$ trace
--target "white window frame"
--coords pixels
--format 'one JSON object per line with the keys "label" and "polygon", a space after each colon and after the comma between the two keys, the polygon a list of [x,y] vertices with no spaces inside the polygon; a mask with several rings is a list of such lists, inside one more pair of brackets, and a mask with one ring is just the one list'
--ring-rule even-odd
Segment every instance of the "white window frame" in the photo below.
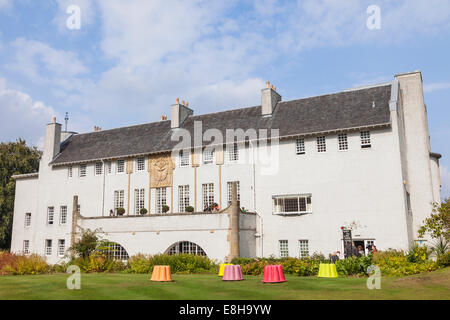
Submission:
{"label": "white window frame", "polygon": [[186,207],[190,206],[190,190],[189,185],[180,185],[178,188],[178,196],[179,212],[186,212]]}
{"label": "white window frame", "polygon": [[96,162],[94,168],[94,170],[95,176],[99,176],[103,174],[103,163],[101,162]]}
{"label": "white window frame", "polygon": [[105,169],[107,174],[110,174],[114,173],[112,171],[112,161],[106,161],[105,163],[106,167]]}
{"label": "white window frame", "polygon": [[54,223],[54,219],[55,213],[54,208],[53,206],[49,206],[48,208],[47,206],[47,225],[53,225]]}
{"label": "white window frame", "polygon": [[338,134],[338,150],[341,151],[348,151],[348,137],[346,133],[341,133],[343,134]]}
{"label": "white window frame", "polygon": [[167,188],[165,187],[161,187],[163,188],[156,188],[155,191],[156,195],[155,200],[156,208],[155,212],[159,214],[160,214],[164,213],[162,209],[164,205],[167,205]]}
{"label": "white window frame", "polygon": [[[272,197],[273,207],[273,214],[278,215],[295,215],[308,214],[312,213],[312,194],[301,194],[299,195],[288,195],[274,196]],[[286,206],[296,206],[293,208],[298,210],[286,210]],[[301,210],[303,206],[306,210]],[[296,205],[295,200],[297,203]]]}
{"label": "white window frame", "polygon": [[26,212],[28,213],[25,213],[24,226],[26,228],[32,227],[31,226],[31,218],[32,214],[30,212]]}
{"label": "white window frame", "polygon": [[213,148],[208,148],[208,147],[204,149],[202,153],[202,162],[204,165],[213,164],[214,164],[215,160],[215,149]]}
{"label": "white window frame", "polygon": [[60,225],[66,225],[67,223],[67,206],[60,206],[60,220],[59,218]]}
{"label": "white window frame", "polygon": [[202,209],[206,207],[206,205],[211,206],[214,202],[215,204],[214,187],[214,183],[204,183],[206,184],[202,184],[202,192],[203,198],[202,196],[203,204],[202,202],[203,206]]}
{"label": "white window frame", "polygon": [[65,254],[65,239],[58,239],[58,255],[59,257],[63,257]]}
{"label": "white window frame", "polygon": [[237,143],[232,143],[234,144],[228,144],[227,147],[227,152],[228,156],[227,158],[229,163],[234,163],[239,161],[239,148]]}
{"label": "white window frame", "polygon": [[179,167],[189,167],[190,165],[190,163],[191,153],[189,149],[184,149],[179,151]]}
{"label": "white window frame", "polygon": [[300,239],[299,241],[298,239],[299,251],[299,258],[304,258],[309,257],[309,240],[305,239]]}
{"label": "white window frame", "polygon": [[146,161],[145,157],[138,157],[136,160],[136,170],[137,172],[141,172],[145,171],[146,167]]}
{"label": "white window frame", "polygon": [[141,189],[136,189],[134,190],[135,196],[135,205],[134,212],[135,210],[135,215],[140,215],[140,210],[144,208],[145,208],[145,189],[143,188],[139,188]]}
{"label": "white window frame", "polygon": [[306,154],[305,143],[305,139],[303,138],[299,139],[296,139],[296,154],[299,155],[304,155]]}
{"label": "white window frame", "polygon": [[324,136],[318,136],[320,137],[316,137],[317,152],[320,153],[326,153],[326,137]]}
{"label": "white window frame", "polygon": [[25,254],[29,254],[30,252],[30,240],[23,240],[23,253]]}
{"label": "white window frame", "polygon": [[361,148],[363,149],[367,149],[371,148],[371,135],[370,131],[362,131],[360,132],[361,144]]}
{"label": "white window frame", "polygon": [[51,256],[52,254],[52,246],[53,244],[52,239],[46,239],[45,242],[45,255],[47,256]]}
{"label": "white window frame", "polygon": [[119,174],[124,174],[125,172],[125,160],[117,160],[116,163],[116,173]]}
{"label": "white window frame", "polygon": [[120,208],[124,208],[124,190],[115,190],[114,193],[114,212],[117,216],[117,209]]}
{"label": "white window frame", "polygon": [[85,164],[81,164],[83,165],[79,165],[79,177],[86,177],[87,175],[87,165]]}
{"label": "white window frame", "polygon": [[289,241],[287,240],[279,240],[279,254],[280,258],[288,258],[289,256]]}
{"label": "white window frame", "polygon": [[72,178],[73,176],[73,166],[69,166],[68,169],[68,178]]}
{"label": "white window frame", "polygon": [[228,182],[227,183],[227,204],[228,206],[231,205],[232,197],[232,186],[233,182],[236,182],[237,184],[237,200],[240,201],[240,181],[230,181]]}

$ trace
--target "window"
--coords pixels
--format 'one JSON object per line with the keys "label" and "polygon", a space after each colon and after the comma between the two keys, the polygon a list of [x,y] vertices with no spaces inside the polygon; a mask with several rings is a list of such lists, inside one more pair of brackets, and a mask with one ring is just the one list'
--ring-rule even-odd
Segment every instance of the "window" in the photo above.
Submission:
{"label": "window", "polygon": [[235,162],[239,160],[239,151],[237,143],[232,144],[234,145],[227,145],[228,159],[228,161],[233,162]]}
{"label": "window", "polygon": [[67,206],[61,206],[60,209],[60,223],[61,225],[65,225],[67,222]]}
{"label": "window", "polygon": [[129,256],[127,252],[120,244],[114,242],[110,242],[105,245],[107,247],[103,250],[102,250],[108,259],[121,260],[128,260]]}
{"label": "window", "polygon": [[195,255],[206,256],[206,254],[202,248],[196,244],[191,242],[186,241],[182,241],[174,244],[166,250],[166,253],[170,255],[179,254],[191,254]]}
{"label": "window", "polygon": [[124,190],[116,190],[114,193],[114,211],[116,215],[117,213],[117,209],[119,208],[123,208],[124,206]]}
{"label": "window", "polygon": [[118,160],[116,165],[117,165],[116,169],[117,173],[124,173],[125,171],[125,161],[123,160]]}
{"label": "window", "polygon": [[182,167],[189,166],[190,164],[190,151],[188,150],[180,150],[179,155],[179,166]]}
{"label": "window", "polygon": [[30,227],[31,225],[31,213],[25,213],[25,227]]}
{"label": "window", "polygon": [[145,169],[145,158],[143,157],[139,158],[137,158],[136,163],[136,165],[137,171],[144,171]]}
{"label": "window", "polygon": [[364,131],[360,133],[361,139],[361,148],[371,148],[371,139],[370,132],[368,131]]}
{"label": "window", "polygon": [[211,206],[214,202],[214,185],[213,183],[210,183],[206,184],[202,184],[203,196],[203,208]]}
{"label": "window", "polygon": [[[230,205],[232,200],[232,186],[233,182],[227,182],[227,197],[228,205]],[[237,184],[237,200],[240,201],[240,185],[239,181],[235,181]]]}
{"label": "window", "polygon": [[103,173],[103,163],[99,162],[95,164],[95,175],[102,175]]}
{"label": "window", "polygon": [[29,240],[24,240],[23,243],[23,253],[26,254],[30,253],[29,242]]}
{"label": "window", "polygon": [[214,151],[216,150],[209,148],[205,148],[203,151],[203,164],[212,164],[214,161]]}
{"label": "window", "polygon": [[136,189],[134,190],[135,194],[135,215],[139,215],[140,214],[140,210],[144,208],[145,206],[145,189]]}
{"label": "window", "polygon": [[49,225],[53,225],[54,219],[54,207],[48,207],[47,216],[47,224]]}
{"label": "window", "polygon": [[309,241],[307,240],[299,240],[299,256],[300,258],[309,257]]}
{"label": "window", "polygon": [[305,143],[304,139],[297,139],[296,142],[296,154],[299,155],[304,155],[305,153]]}
{"label": "window", "polygon": [[347,134],[339,134],[338,137],[338,143],[339,151],[343,151],[348,150],[348,143]]}
{"label": "window", "polygon": [[288,242],[288,240],[279,240],[279,248],[280,256],[281,258],[285,258],[289,257]]}
{"label": "window", "polygon": [[324,136],[321,136],[316,138],[317,142],[317,150],[319,153],[323,153],[326,152],[326,140]]}
{"label": "window", "polygon": [[59,241],[58,239],[58,256],[64,256],[65,252],[65,241],[64,239],[60,239]]}
{"label": "window", "polygon": [[50,239],[46,239],[45,242],[45,254],[49,256],[50,255],[52,254],[52,240]]}
{"label": "window", "polygon": [[70,166],[68,168],[68,177],[71,178],[73,177],[73,168],[74,167]]}
{"label": "window", "polygon": [[107,161],[106,164],[106,173],[108,174],[112,174],[112,163],[111,161]]}
{"label": "window", "polygon": [[82,177],[86,177],[86,172],[87,172],[85,163],[84,165],[80,165],[79,168],[79,176]]}
{"label": "window", "polygon": [[184,212],[186,211],[186,207],[189,206],[189,198],[190,194],[189,189],[189,185],[182,185],[184,186],[179,186],[178,190],[179,202],[179,212]]}
{"label": "window", "polygon": [[167,201],[166,197],[167,195],[166,188],[156,188],[156,213],[163,213],[163,206],[166,205]]}
{"label": "window", "polygon": [[81,206],[79,203],[77,206],[77,211],[80,215],[81,213]]}
{"label": "window", "polygon": [[277,196],[273,197],[274,210],[274,214],[297,214],[308,213],[312,212],[311,199],[311,195],[295,195],[291,196]]}

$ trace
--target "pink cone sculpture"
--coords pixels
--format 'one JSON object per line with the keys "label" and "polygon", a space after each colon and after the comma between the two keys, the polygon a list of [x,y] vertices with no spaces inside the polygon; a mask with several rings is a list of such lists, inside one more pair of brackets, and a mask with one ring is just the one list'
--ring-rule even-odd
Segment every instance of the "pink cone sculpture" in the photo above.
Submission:
{"label": "pink cone sculpture", "polygon": [[222,280],[225,281],[238,281],[243,280],[243,278],[242,269],[240,265],[229,265],[225,266],[224,274]]}
{"label": "pink cone sculpture", "polygon": [[276,283],[285,282],[286,280],[283,270],[282,266],[280,265],[266,265],[264,269],[263,279],[263,283]]}

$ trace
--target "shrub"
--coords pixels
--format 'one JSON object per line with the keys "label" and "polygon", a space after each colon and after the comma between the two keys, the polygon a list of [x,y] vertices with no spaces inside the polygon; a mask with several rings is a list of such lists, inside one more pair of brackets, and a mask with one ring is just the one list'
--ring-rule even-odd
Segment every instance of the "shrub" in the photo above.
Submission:
{"label": "shrub", "polygon": [[[419,250],[412,248],[406,256],[402,251],[391,250],[386,252],[380,251],[373,254],[373,262],[380,268],[382,275],[393,276],[411,275],[435,270],[439,267],[437,263],[429,260],[423,260],[424,251],[423,249]],[[415,256],[416,252],[418,256]]]}
{"label": "shrub", "polygon": [[45,258],[35,254],[26,255],[20,254],[0,253],[0,274],[5,275],[31,275],[48,273],[51,271],[51,267],[46,263]]}
{"label": "shrub", "polygon": [[428,247],[424,246],[419,246],[418,244],[414,244],[408,252],[406,256],[408,262],[415,263],[419,263],[426,262],[429,258],[430,253],[430,249]]}
{"label": "shrub", "polygon": [[162,211],[163,213],[167,213],[170,209],[170,207],[166,205],[163,205],[162,207]]}
{"label": "shrub", "polygon": [[446,267],[450,266],[450,252],[446,252],[445,254],[440,255],[438,259],[437,260],[437,264],[441,266]]}
{"label": "shrub", "polygon": [[74,254],[80,257],[85,258],[89,257],[97,248],[99,239],[97,235],[98,230],[82,229],[81,234],[81,238],[76,242],[72,246],[69,250]]}
{"label": "shrub", "polygon": [[121,216],[125,214],[125,209],[123,208],[117,208],[117,213],[120,217]]}
{"label": "shrub", "polygon": [[81,271],[87,273],[100,272],[104,272],[104,273],[121,271],[125,270],[126,266],[123,262],[119,260],[109,259],[106,256],[97,254],[93,254],[88,257],[82,258],[84,257],[75,258],[65,265],[65,270],[67,270],[67,266],[72,265],[77,265]]}
{"label": "shrub", "polygon": [[149,211],[145,208],[141,208],[140,210],[140,214],[142,215],[146,215],[148,212]]}
{"label": "shrub", "polygon": [[186,212],[194,212],[194,207],[191,206],[187,206],[185,209]]}

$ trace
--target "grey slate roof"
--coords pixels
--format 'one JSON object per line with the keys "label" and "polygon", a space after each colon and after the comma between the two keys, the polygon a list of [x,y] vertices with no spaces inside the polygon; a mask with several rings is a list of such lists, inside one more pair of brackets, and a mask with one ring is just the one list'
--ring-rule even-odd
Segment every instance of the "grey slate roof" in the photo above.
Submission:
{"label": "grey slate roof", "polygon": [[[261,106],[244,108],[227,111],[188,117],[180,127],[190,131],[193,137],[194,121],[202,121],[203,131],[212,128],[219,129],[225,137],[226,129],[279,129],[280,137],[297,136],[355,128],[390,125],[390,115],[389,104],[391,92],[391,83],[374,87],[337,93],[278,103],[272,116],[261,116]],[[83,134],[74,135],[67,139],[61,147],[61,151],[51,164],[56,165],[72,163],[157,153],[171,150],[179,142],[171,140],[172,131],[170,120]]]}

